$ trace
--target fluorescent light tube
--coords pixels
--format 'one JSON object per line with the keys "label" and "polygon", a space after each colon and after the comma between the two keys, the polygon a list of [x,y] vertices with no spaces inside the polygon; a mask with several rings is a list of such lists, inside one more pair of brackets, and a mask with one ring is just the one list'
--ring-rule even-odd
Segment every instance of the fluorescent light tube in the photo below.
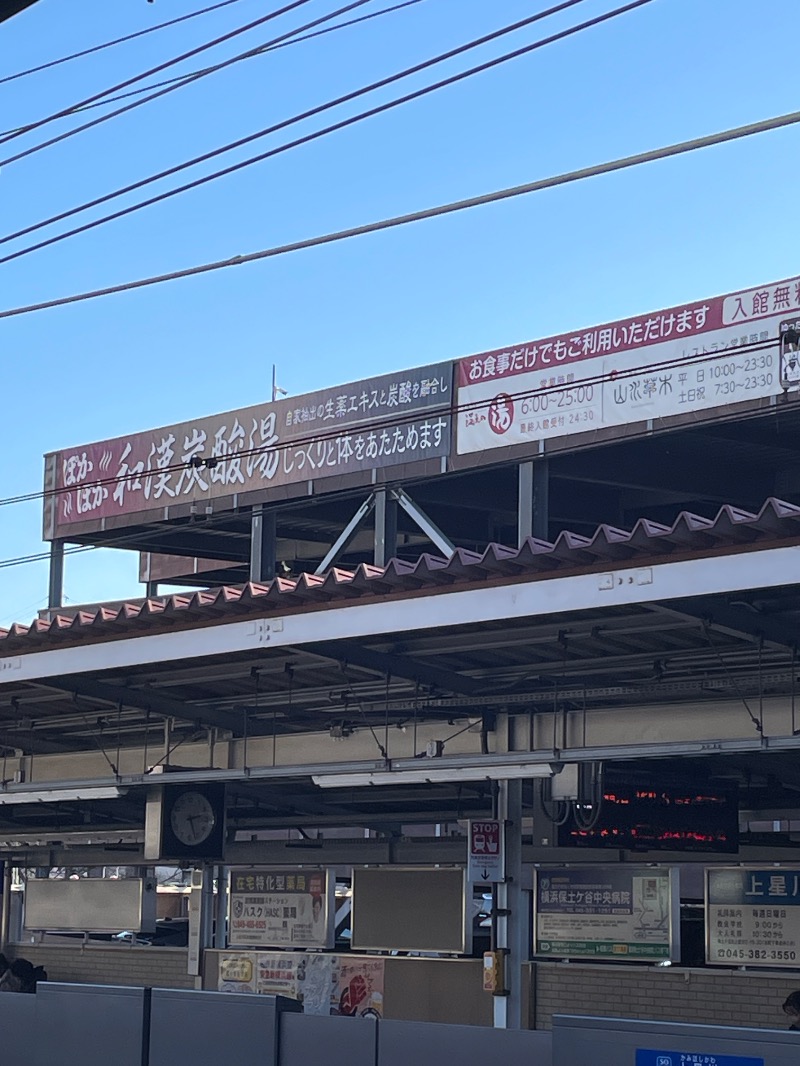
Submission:
{"label": "fluorescent light tube", "polygon": [[321,788],[334,788],[372,786],[382,786],[425,783],[457,783],[469,781],[521,779],[551,777],[555,772],[549,763],[511,763],[507,765],[497,763],[484,766],[478,765],[453,767],[433,765],[411,770],[402,769],[370,772],[314,775],[312,781]]}
{"label": "fluorescent light tube", "polygon": [[37,803],[53,803],[65,801],[112,799],[122,797],[128,790],[115,786],[65,789],[47,789],[27,791],[0,792],[0,805],[7,805]]}

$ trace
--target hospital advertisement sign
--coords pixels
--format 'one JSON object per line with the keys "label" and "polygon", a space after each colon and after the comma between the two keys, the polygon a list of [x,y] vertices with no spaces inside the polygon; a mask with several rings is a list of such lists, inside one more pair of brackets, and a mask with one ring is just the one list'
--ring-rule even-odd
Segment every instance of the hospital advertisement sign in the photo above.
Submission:
{"label": "hospital advertisement sign", "polygon": [[587,958],[629,961],[679,961],[678,915],[679,901],[677,869],[650,867],[596,866],[592,867],[549,868],[543,867],[536,870],[534,892],[534,955],[538,957],[563,958]]}

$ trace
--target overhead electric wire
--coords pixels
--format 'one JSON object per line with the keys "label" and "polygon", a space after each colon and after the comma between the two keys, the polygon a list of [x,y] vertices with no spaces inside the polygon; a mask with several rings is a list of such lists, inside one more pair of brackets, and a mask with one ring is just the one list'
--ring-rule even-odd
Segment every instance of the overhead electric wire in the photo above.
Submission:
{"label": "overhead electric wire", "polygon": [[[311,1],[309,0],[292,0],[282,7],[246,24],[145,71],[37,121],[24,126],[18,131],[0,139],[0,145],[8,142],[24,133],[31,132],[61,118],[69,116],[75,109],[103,98],[169,68],[255,28]],[[0,161],[0,165],[6,164],[9,160]]]}
{"label": "overhead electric wire", "polygon": [[[388,7],[309,33],[274,44],[267,44],[253,50],[247,57],[254,57],[263,53],[278,50],[360,24],[420,3],[425,0],[403,0]],[[197,75],[203,75],[220,69],[225,64],[218,64],[144,86],[121,94],[97,101],[75,109],[73,113],[77,114],[141,95],[161,87],[187,81]],[[0,132],[0,138],[21,131],[24,127],[18,127]],[[238,0],[226,0],[226,2],[238,2]]]}
{"label": "overhead electric wire", "polygon": [[[512,51],[328,126],[130,206],[111,213],[0,258],[0,264],[11,261],[178,195],[358,123],[544,47],[649,3],[654,0],[633,0],[626,5]],[[427,69],[582,2],[586,0],[565,0],[558,4],[527,18],[410,67],[235,141],[143,179],[1,238],[1,245],[127,194],[298,123]]]}
{"label": "overhead electric wire", "polygon": [[[192,526],[187,523],[173,525],[161,532],[161,538],[183,533],[192,528],[202,530],[229,523],[234,515],[230,510],[210,516],[204,516]],[[65,549],[64,555],[107,549],[112,550],[126,544],[142,543],[142,534],[138,532],[127,535],[107,544],[80,545]],[[47,551],[26,556],[0,560],[0,569],[8,568],[29,563],[47,561],[50,557],[50,552]],[[692,428],[711,426],[729,421],[730,416],[728,412],[714,417],[702,418],[692,424]],[[738,413],[737,420],[740,423],[764,416],[769,413],[761,407]],[[652,437],[653,431],[648,428],[625,436],[625,441],[631,441]],[[596,442],[589,442],[572,449],[576,452],[598,447]],[[343,494],[344,498],[354,496],[364,490],[355,489]],[[415,478],[405,479],[409,485],[424,479],[423,474]],[[678,426],[666,432],[675,432],[686,427]]]}
{"label": "overhead electric wire", "polygon": [[[249,49],[215,65],[185,76],[172,84],[124,106],[64,132],[18,153],[4,160],[0,160],[0,166],[11,164],[71,138],[76,135],[138,108],[211,74],[268,51],[274,45],[291,40],[295,35],[373,1],[374,0],[352,0],[346,5],[259,45]],[[297,3],[306,3],[310,0],[296,0]]]}
{"label": "overhead electric wire", "polygon": [[366,224],[191,267],[53,299],[0,311],[0,320],[108,296],[275,257],[383,231],[548,189],[710,147],[800,123],[800,110],[784,115],[633,155],[613,160],[501,190]]}
{"label": "overhead electric wire", "polygon": [[167,21],[85,49],[16,73],[0,77],[0,85],[20,79],[64,64],[73,60],[97,53],[107,49],[142,37],[163,29],[173,26],[231,5],[241,0],[222,0],[207,7]]}
{"label": "overhead electric wire", "polygon": [[[629,378],[707,363],[713,363],[730,355],[732,350],[720,350],[713,353],[700,352],[691,356],[679,356],[631,368],[598,373],[575,382],[509,393],[511,401],[517,402],[541,395],[553,398],[578,388],[584,389],[607,382],[621,383]],[[261,455],[268,451],[281,452],[294,448],[321,443],[339,438],[344,430],[350,435],[395,428],[419,421],[424,413],[418,410],[371,421],[333,427],[272,445],[241,449],[230,455],[211,456],[201,460],[199,466],[210,471],[230,458],[243,459]],[[96,488],[120,484],[134,477],[140,478],[182,471],[193,464],[180,461],[134,474],[130,472],[99,478],[76,485],[44,489],[0,499],[0,507],[39,500],[53,499],[82,487]],[[440,408],[430,413],[454,417],[487,407],[488,400],[481,399]],[[762,352],[778,345],[777,337],[736,346],[736,354]]]}

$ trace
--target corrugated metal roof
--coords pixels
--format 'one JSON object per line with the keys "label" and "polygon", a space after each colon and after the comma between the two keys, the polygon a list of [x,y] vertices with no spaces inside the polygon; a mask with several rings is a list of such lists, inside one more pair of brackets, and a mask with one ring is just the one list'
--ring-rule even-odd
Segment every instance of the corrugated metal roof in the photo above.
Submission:
{"label": "corrugated metal roof", "polygon": [[0,632],[0,643],[10,652],[39,650],[42,644],[63,644],[110,639],[118,635],[197,626],[236,616],[277,613],[388,595],[433,594],[443,586],[466,586],[512,580],[535,580],[559,571],[572,572],[633,562],[657,561],[677,554],[699,556],[776,543],[800,542],[800,507],[771,497],[756,514],[725,504],[713,519],[682,511],[670,527],[641,518],[630,531],[601,524],[590,538],[564,530],[553,543],[529,537],[519,549],[491,542],[483,553],[458,548],[450,559],[424,554],[415,563],[393,558],[386,567],[363,564],[352,571],[334,567],[322,575],[301,574],[298,578],[276,578],[268,584],[249,583],[161,597],[59,612],[49,620],[39,618],[29,626],[17,624]]}

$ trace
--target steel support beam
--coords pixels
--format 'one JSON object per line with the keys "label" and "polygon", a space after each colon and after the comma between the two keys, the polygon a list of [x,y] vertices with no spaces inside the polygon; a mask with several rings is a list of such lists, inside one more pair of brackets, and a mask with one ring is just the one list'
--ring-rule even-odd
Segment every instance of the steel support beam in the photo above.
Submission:
{"label": "steel support beam", "polygon": [[[312,644],[368,641],[383,633],[382,640],[418,639],[425,631],[521,620],[528,626],[534,619],[551,619],[555,605],[561,614],[609,610],[609,617],[627,605],[643,606],[701,596],[724,596],[749,589],[787,588],[797,570],[800,551],[794,544],[736,554],[715,554],[635,566],[609,563],[607,571],[555,575],[532,581],[437,589],[435,594],[358,600],[336,609],[290,613],[269,622],[269,654],[276,648],[304,648]],[[51,678],[143,667],[158,663],[178,663],[184,668],[192,662],[244,652],[261,654],[265,650],[263,625],[239,618],[224,623],[126,635],[118,630],[114,639],[63,647],[27,637],[25,650],[20,652],[20,641],[7,637],[5,655],[0,648],[0,694],[8,686]],[[188,712],[183,708],[182,718],[201,718],[205,711]],[[107,632],[98,626],[98,636]]]}
{"label": "steel support beam", "polygon": [[550,515],[549,500],[549,460],[545,457],[520,463],[518,469],[518,497],[517,520],[518,532],[517,542],[520,547],[529,536],[542,540],[548,540]]}
{"label": "steel support beam", "polygon": [[497,919],[497,947],[505,953],[505,981],[508,995],[494,997],[494,1028],[519,1029],[523,1028],[523,1008],[522,985],[523,963],[527,961],[530,939],[529,904],[522,886],[522,812],[522,780],[498,781],[498,817],[505,828],[505,852],[506,880],[497,886],[496,899],[500,915]]}
{"label": "steel support beam", "polygon": [[303,647],[304,652],[370,672],[379,675],[405,679],[443,691],[466,695],[472,695],[480,690],[482,684],[459,673],[422,663],[399,654],[379,652],[351,642],[336,641],[332,642],[310,644]]}
{"label": "steel support beam", "polygon": [[79,738],[72,741],[48,732],[21,730],[17,732],[0,731],[0,749],[19,750],[26,754],[42,755],[84,751],[87,745],[84,739]]}
{"label": "steel support beam", "polygon": [[51,688],[77,696],[106,703],[150,712],[162,717],[197,723],[206,726],[210,726],[235,733],[241,732],[242,726],[240,716],[206,707],[191,706],[153,690],[135,689],[90,679],[67,676],[49,678],[41,683],[42,687]]}
{"label": "steel support beam", "polygon": [[370,513],[375,505],[375,495],[373,492],[361,505],[339,535],[315,571],[318,576],[328,570],[340,553],[344,551],[355,535],[363,522]]}
{"label": "steel support beam", "polygon": [[800,631],[777,618],[743,607],[731,605],[719,600],[709,600],[700,604],[690,601],[678,601],[652,605],[654,610],[707,625],[714,630],[729,636],[758,642],[763,640],[766,646],[788,649],[800,646]]}
{"label": "steel support beam", "polygon": [[261,504],[253,506],[251,514],[250,581],[256,583],[267,583],[274,579],[276,570],[276,555],[277,539],[276,514],[274,510],[270,510]]}
{"label": "steel support beam", "polygon": [[442,554],[449,558],[455,551],[455,546],[433,521],[408,495],[402,488],[395,488],[392,492],[393,497],[402,508]]}
{"label": "steel support beam", "polygon": [[395,556],[397,548],[397,502],[395,497],[389,494],[387,488],[379,488],[375,493],[374,565],[385,567],[391,558]]}
{"label": "steel support beam", "polygon": [[48,603],[49,609],[57,609],[63,606],[64,555],[65,542],[61,540],[53,540],[50,546]]}

